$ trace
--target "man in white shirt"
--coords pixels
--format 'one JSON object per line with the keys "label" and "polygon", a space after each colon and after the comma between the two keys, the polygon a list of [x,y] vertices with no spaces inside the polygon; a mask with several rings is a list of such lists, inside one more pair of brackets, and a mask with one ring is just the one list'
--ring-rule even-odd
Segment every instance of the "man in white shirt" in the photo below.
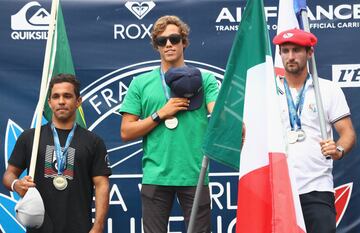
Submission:
{"label": "man in white shirt", "polygon": [[[314,34],[297,29],[292,29],[283,32],[274,37],[273,43],[279,46],[280,55],[285,69],[285,77],[278,77],[278,85],[281,98],[282,120],[287,133],[289,163],[294,172],[301,202],[307,233],[336,233],[336,218],[332,170],[334,160],[342,159],[352,148],[356,140],[356,135],[350,117],[350,111],[343,92],[336,84],[324,79],[319,79],[319,84],[323,105],[326,124],[327,140],[322,140],[312,77],[308,71],[307,62],[313,54],[313,47],[318,42]],[[332,136],[332,128],[333,126],[339,135],[339,139],[335,142]]]}

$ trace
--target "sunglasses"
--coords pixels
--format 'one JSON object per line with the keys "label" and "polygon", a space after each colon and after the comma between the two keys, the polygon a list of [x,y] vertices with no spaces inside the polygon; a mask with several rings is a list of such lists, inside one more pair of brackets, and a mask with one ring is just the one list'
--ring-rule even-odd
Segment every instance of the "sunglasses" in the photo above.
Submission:
{"label": "sunglasses", "polygon": [[180,43],[181,39],[182,41],[182,36],[179,34],[172,34],[167,37],[163,36],[157,37],[155,40],[156,45],[162,47],[164,47],[166,44],[168,40],[169,40],[172,45],[176,45],[176,44]]}

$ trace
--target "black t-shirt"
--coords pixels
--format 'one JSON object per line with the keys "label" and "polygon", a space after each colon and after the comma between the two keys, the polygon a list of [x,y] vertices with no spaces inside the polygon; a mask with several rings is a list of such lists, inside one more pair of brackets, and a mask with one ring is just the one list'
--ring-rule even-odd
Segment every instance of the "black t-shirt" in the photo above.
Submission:
{"label": "black t-shirt", "polygon": [[[38,154],[35,172],[35,184],[43,199],[46,214],[43,226],[39,229],[28,229],[27,232],[36,233],[88,233],[92,226],[91,217],[91,212],[93,192],[93,186],[92,177],[97,176],[107,176],[111,175],[111,171],[109,167],[106,148],[103,140],[93,133],[78,126],[75,131],[74,135],[69,147],[65,171],[62,173],[67,177],[68,185],[65,190],[60,191],[55,188],[53,184],[53,179],[57,174],[56,157],[54,151],[54,143],[53,136],[50,124],[41,127],[41,134]],[[11,156],[8,163],[22,169],[29,169],[33,141],[34,129],[30,129],[23,132],[18,139]],[[63,130],[57,129],[61,146],[64,146],[70,130]]]}

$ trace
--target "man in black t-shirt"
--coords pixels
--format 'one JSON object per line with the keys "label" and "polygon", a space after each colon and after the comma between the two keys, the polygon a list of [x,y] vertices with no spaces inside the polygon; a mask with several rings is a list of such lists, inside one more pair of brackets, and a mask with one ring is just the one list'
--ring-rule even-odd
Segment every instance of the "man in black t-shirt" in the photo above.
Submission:
{"label": "man in black t-shirt", "polygon": [[[80,95],[80,84],[73,75],[65,74],[59,74],[50,81],[48,104],[53,112],[52,121],[42,127],[34,179],[30,176],[26,176],[20,179],[19,177],[25,169],[29,169],[34,135],[34,129],[25,130],[18,139],[8,163],[8,168],[4,174],[3,181],[5,187],[23,197],[29,188],[36,186],[42,198],[45,208],[45,217],[43,225],[38,229],[27,229],[27,232],[36,233],[102,233],[109,204],[109,175],[111,175],[106,148],[102,139],[93,133],[75,124],[76,118],[76,111],[82,101]],[[95,221],[92,225],[91,216],[92,199],[94,191],[95,186]]]}

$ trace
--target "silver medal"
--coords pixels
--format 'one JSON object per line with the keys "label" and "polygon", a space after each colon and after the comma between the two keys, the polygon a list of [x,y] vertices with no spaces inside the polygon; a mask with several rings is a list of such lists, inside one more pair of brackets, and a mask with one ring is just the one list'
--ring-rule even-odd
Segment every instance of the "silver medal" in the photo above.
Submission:
{"label": "silver medal", "polygon": [[169,129],[173,129],[177,127],[178,125],[178,119],[175,117],[167,119],[165,121],[165,126]]}
{"label": "silver medal", "polygon": [[305,131],[301,129],[297,129],[296,131],[298,135],[297,140],[299,142],[301,142],[305,140],[306,136]]}
{"label": "silver medal", "polygon": [[288,143],[293,144],[297,142],[298,138],[298,133],[295,131],[292,130],[287,132]]}
{"label": "silver medal", "polygon": [[66,189],[66,188],[68,184],[68,183],[65,177],[61,175],[56,176],[53,180],[53,184],[57,190],[62,190]]}

